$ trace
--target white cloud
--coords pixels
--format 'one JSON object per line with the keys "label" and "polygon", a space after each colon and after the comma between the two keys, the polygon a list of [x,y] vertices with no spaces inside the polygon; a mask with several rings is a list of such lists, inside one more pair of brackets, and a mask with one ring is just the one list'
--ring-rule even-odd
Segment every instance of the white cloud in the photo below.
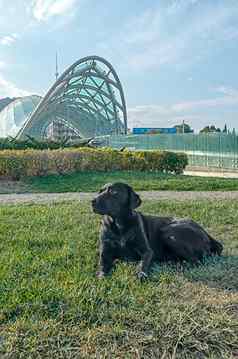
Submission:
{"label": "white cloud", "polygon": [[222,85],[214,89],[216,90],[216,91],[225,95],[227,95],[235,99],[236,98],[238,98],[238,90],[233,88]]}
{"label": "white cloud", "polygon": [[45,21],[54,16],[64,15],[69,13],[72,9],[75,4],[76,7],[76,0],[34,0],[32,4],[32,9],[34,18],[39,21]]}
{"label": "white cloud", "polygon": [[[205,125],[214,123],[222,126],[224,122],[224,118],[219,122],[219,107],[223,111],[226,109],[230,110],[231,106],[235,106],[238,110],[238,90],[225,86],[216,87],[215,91],[222,94],[224,96],[194,101],[186,101],[164,106],[158,105],[151,105],[137,106],[128,109],[128,117],[129,127],[170,127],[182,122],[184,120],[196,129],[200,128]],[[213,109],[216,112],[212,112]],[[231,126],[235,127],[234,124]]]}
{"label": "white cloud", "polygon": [[232,41],[238,37],[238,26],[231,27],[232,21],[237,23],[238,11],[237,2],[233,0],[227,2],[221,2],[215,6],[209,2],[204,2],[197,0],[177,0],[172,2],[168,1],[164,7],[160,4],[149,9],[131,19],[122,30],[120,35],[120,39],[115,42],[119,44],[120,50],[126,63],[133,69],[138,70],[159,68],[163,65],[184,66],[199,61],[215,48],[221,48],[221,42]]}
{"label": "white cloud", "polygon": [[18,36],[18,35],[14,33],[15,34],[8,35],[1,37],[0,38],[0,45],[9,46],[15,42],[17,40]]}
{"label": "white cloud", "polygon": [[23,89],[18,88],[15,84],[7,80],[0,74],[0,98],[7,97],[11,97],[26,96],[31,94],[27,91]]}
{"label": "white cloud", "polygon": [[172,110],[176,112],[182,112],[190,110],[192,111],[200,109],[216,108],[220,106],[227,106],[238,105],[238,96],[226,96],[220,98],[220,97],[212,99],[207,99],[195,101],[182,102],[174,105],[172,106]]}

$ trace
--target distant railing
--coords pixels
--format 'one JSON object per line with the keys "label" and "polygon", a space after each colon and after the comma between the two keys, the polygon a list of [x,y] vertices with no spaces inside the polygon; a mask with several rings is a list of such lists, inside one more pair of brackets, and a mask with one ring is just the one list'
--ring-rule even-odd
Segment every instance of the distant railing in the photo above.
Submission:
{"label": "distant railing", "polygon": [[132,150],[154,150],[156,149],[172,151],[178,151],[187,153],[189,160],[189,166],[210,167],[214,167],[224,169],[231,169],[238,170],[238,136],[234,134],[213,133],[207,134],[192,134],[167,134],[149,135],[105,136],[103,139],[103,145],[115,148],[120,148],[125,147]]}

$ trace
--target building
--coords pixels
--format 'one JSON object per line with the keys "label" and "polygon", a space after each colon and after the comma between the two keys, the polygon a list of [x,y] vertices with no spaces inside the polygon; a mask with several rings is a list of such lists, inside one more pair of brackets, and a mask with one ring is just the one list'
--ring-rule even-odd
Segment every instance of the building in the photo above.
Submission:
{"label": "building", "polygon": [[18,134],[23,125],[27,120],[33,111],[39,103],[42,97],[39,96],[34,95],[28,96],[22,98],[18,98],[11,102],[6,105],[0,113],[0,138],[9,137],[9,136],[14,137]]}
{"label": "building", "polygon": [[177,132],[175,127],[169,128],[158,128],[140,127],[135,127],[137,128],[133,128],[132,133],[136,135],[141,134],[173,134]]}
{"label": "building", "polygon": [[0,110],[1,112],[4,108],[5,107],[13,101],[15,100],[15,98],[11,98],[7,97],[5,98],[1,98],[0,101]]}
{"label": "building", "polygon": [[25,139],[27,135],[35,138],[41,140],[50,136],[57,137],[61,134],[63,135],[68,134],[72,137],[76,136],[82,138],[104,135],[127,133],[127,115],[125,99],[121,83],[112,65],[103,58],[96,56],[88,56],[77,61],[64,72],[56,81],[43,98],[36,96],[30,96],[17,99],[7,106],[0,113],[0,137],[6,137],[11,136],[20,139]]}

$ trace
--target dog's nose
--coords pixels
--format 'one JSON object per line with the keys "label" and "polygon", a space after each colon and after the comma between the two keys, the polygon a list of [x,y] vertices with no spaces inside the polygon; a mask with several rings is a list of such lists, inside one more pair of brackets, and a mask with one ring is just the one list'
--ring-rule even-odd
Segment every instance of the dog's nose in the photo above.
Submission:
{"label": "dog's nose", "polygon": [[91,202],[93,206],[96,204],[96,198],[93,198]]}

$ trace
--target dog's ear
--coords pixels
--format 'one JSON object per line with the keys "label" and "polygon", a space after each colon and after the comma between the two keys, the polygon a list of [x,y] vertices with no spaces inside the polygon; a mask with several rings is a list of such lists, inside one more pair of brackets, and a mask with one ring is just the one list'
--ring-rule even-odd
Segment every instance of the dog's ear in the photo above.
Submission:
{"label": "dog's ear", "polygon": [[142,202],[142,201],[138,194],[134,192],[134,191],[129,185],[129,205],[131,209],[134,209],[140,206]]}

